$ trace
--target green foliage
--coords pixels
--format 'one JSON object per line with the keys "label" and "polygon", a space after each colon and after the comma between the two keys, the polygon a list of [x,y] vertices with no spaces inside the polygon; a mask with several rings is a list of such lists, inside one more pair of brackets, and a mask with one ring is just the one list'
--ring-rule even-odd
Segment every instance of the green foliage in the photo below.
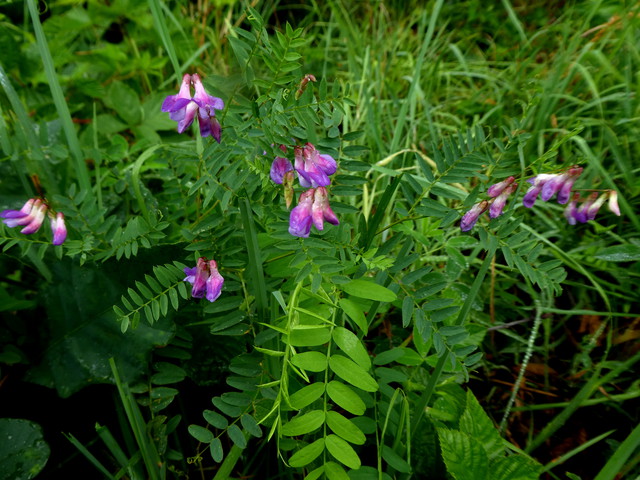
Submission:
{"label": "green foliage", "polygon": [[36,423],[21,419],[1,418],[0,423],[0,479],[28,480],[36,477],[44,467],[50,455],[50,449],[43,437],[41,427]]}

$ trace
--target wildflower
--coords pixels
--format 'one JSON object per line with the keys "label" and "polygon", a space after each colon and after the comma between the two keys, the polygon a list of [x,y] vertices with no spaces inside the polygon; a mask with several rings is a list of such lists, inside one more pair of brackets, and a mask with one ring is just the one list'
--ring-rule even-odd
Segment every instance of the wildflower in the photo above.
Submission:
{"label": "wildflower", "polygon": [[37,231],[41,226],[46,212],[48,208],[47,204],[43,203],[41,199],[29,199],[20,210],[7,210],[0,212],[0,216],[4,219],[3,221],[7,226],[12,228],[16,226],[24,226],[20,233],[27,234],[31,234]]}
{"label": "wildflower", "polygon": [[[183,133],[192,123],[197,112],[198,116],[200,131],[202,137],[213,136],[219,144],[221,136],[221,128],[219,123],[215,117],[215,110],[220,110],[224,108],[224,103],[222,99],[209,95],[205,89],[198,74],[189,75],[185,74],[178,94],[169,96],[164,101],[162,107],[162,112],[169,112],[170,118],[178,123],[178,132]],[[195,89],[195,94],[191,98],[191,83]]]}
{"label": "wildflower", "polygon": [[312,220],[312,211],[315,191],[313,188],[301,193],[298,204],[291,212],[289,223],[289,233],[292,235],[305,238],[309,236]]}
{"label": "wildflower", "polygon": [[564,210],[563,213],[565,217],[570,225],[575,225],[577,221],[577,202],[580,197],[579,193],[574,194],[572,199]]}
{"label": "wildflower", "polygon": [[184,280],[192,284],[192,297],[197,298],[202,298],[206,296],[207,301],[214,302],[220,296],[222,287],[224,283],[224,279],[218,271],[217,264],[214,260],[207,261],[205,257],[199,257],[196,267],[190,268],[185,268],[183,272],[187,275]]}
{"label": "wildflower", "polygon": [[557,194],[557,199],[559,204],[566,204],[571,195],[571,190],[576,179],[582,172],[584,168],[577,166],[573,166],[565,172],[561,174],[540,174],[531,179],[527,180],[532,185],[526,193],[523,199],[524,207],[531,208],[540,194],[542,201],[547,201]]}
{"label": "wildflower", "polygon": [[608,209],[616,215],[619,216],[621,215],[618,203],[618,195],[617,191],[613,190],[609,190],[608,195]]}
{"label": "wildflower", "polygon": [[325,220],[334,225],[338,225],[339,221],[337,217],[330,207],[328,200],[327,191],[325,187],[319,187],[315,189],[314,199],[312,206],[312,217],[313,223],[318,230],[323,231],[323,221]]}
{"label": "wildflower", "polygon": [[193,100],[198,106],[198,112],[200,132],[202,137],[212,136],[219,144],[221,139],[221,127],[215,116],[215,110],[221,110],[225,107],[222,99],[210,95],[206,92],[198,74],[194,74],[191,78],[195,89],[195,93]]}
{"label": "wildflower", "polygon": [[331,156],[324,154],[320,154],[311,143],[307,143],[304,147],[295,147],[295,169],[298,173],[300,184],[305,188],[321,186],[328,186],[330,182],[329,176],[336,172],[337,168],[336,162]]}
{"label": "wildflower", "polygon": [[484,200],[480,202],[473,205],[471,209],[464,214],[462,218],[460,223],[460,227],[461,231],[465,232],[471,230],[474,226],[478,219],[480,215],[486,211],[489,206],[489,201]]}
{"label": "wildflower", "polygon": [[273,182],[277,184],[283,184],[283,180],[286,173],[293,170],[293,166],[290,161],[286,158],[282,157],[276,157],[272,163],[270,172],[270,176]]}
{"label": "wildflower", "polygon": [[493,198],[498,196],[508,187],[515,181],[515,177],[511,176],[503,181],[492,185],[488,188],[487,193],[488,196]]}
{"label": "wildflower", "polygon": [[[501,191],[501,193],[494,198],[490,205],[489,214],[490,218],[495,218],[502,214],[502,212],[506,204],[508,198],[517,188],[517,184],[511,183],[513,180]],[[509,177],[512,179],[514,177]]]}
{"label": "wildflower", "polygon": [[64,218],[64,214],[58,211],[55,217],[50,211],[49,213],[51,228],[53,234],[53,238],[52,245],[61,245],[66,239],[67,235],[67,231]]}
{"label": "wildflower", "polygon": [[590,220],[594,219],[597,212],[604,201],[600,202],[600,205],[595,205],[595,208],[593,208],[595,203],[598,198],[598,193],[594,192],[586,199],[582,203],[575,211],[574,217],[577,221],[581,223],[585,223]]}

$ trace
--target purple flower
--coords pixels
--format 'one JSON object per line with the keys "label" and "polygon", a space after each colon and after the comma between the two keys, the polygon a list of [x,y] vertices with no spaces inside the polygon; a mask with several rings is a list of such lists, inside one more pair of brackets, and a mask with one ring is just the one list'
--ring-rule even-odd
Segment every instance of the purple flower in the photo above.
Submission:
{"label": "purple flower", "polygon": [[595,201],[598,197],[598,193],[594,192],[585,200],[582,203],[575,211],[574,217],[579,223],[584,223],[595,218],[595,213],[597,213],[597,208],[593,214],[592,218],[590,218],[591,214],[590,211]]}
{"label": "purple flower", "polygon": [[312,209],[315,189],[309,189],[301,194],[299,200],[298,205],[291,211],[289,223],[289,233],[292,235],[305,238],[309,236],[312,222]]}
{"label": "purple flower", "polygon": [[12,228],[16,226],[24,226],[20,233],[27,234],[31,234],[37,231],[42,225],[48,206],[39,199],[29,199],[20,210],[7,210],[0,212],[0,216],[4,219],[3,221],[7,226]]}
{"label": "purple flower", "polygon": [[[162,107],[162,112],[169,112],[170,118],[178,123],[178,132],[183,133],[192,123],[197,113],[198,116],[200,131],[202,137],[213,136],[219,144],[221,136],[221,128],[219,123],[215,117],[215,110],[220,110],[224,108],[224,103],[221,98],[214,97],[208,94],[205,89],[198,74],[189,75],[185,74],[178,94],[169,96],[164,101]],[[191,98],[191,84],[193,84],[195,89],[195,94]]]}
{"label": "purple flower", "polygon": [[338,225],[339,221],[337,217],[330,207],[328,199],[327,191],[325,187],[319,187],[315,189],[314,199],[312,206],[312,217],[313,223],[318,230],[323,231],[323,224],[324,220],[334,225]]}
{"label": "purple flower", "polygon": [[497,183],[490,186],[487,191],[487,195],[492,198],[499,196],[501,193],[515,181],[515,177],[511,176],[501,182]]}
{"label": "purple flower", "polygon": [[[502,214],[502,212],[506,204],[508,198],[517,188],[517,184],[512,183],[510,182],[492,202],[490,206],[489,213],[490,218],[495,218]],[[514,177],[509,177],[512,179]]]}
{"label": "purple flower", "polygon": [[560,188],[557,195],[557,199],[558,203],[563,205],[567,203],[571,197],[571,191],[575,180],[579,177],[583,170],[583,168],[578,166],[572,166],[566,173],[566,178],[564,182]]}
{"label": "purple flower", "polygon": [[214,260],[207,261],[205,257],[199,257],[196,267],[183,269],[186,276],[184,280],[192,284],[192,297],[197,298],[202,298],[206,296],[207,301],[214,302],[220,296],[222,287],[224,283],[224,279],[218,271],[217,264]]}
{"label": "purple flower", "polygon": [[53,234],[53,238],[52,245],[61,245],[66,239],[67,235],[67,231],[64,218],[64,214],[58,211],[55,217],[52,213],[49,213],[51,228]]}
{"label": "purple flower", "polygon": [[476,223],[480,215],[486,211],[489,206],[488,201],[484,200],[480,202],[473,205],[471,209],[464,214],[461,220],[460,225],[460,229],[464,232],[468,231],[472,229]]}
{"label": "purple flower", "polygon": [[270,176],[273,182],[277,184],[282,184],[286,173],[293,170],[293,166],[290,161],[286,158],[282,157],[276,157],[272,163],[270,172]]}
{"label": "purple flower", "polygon": [[215,110],[221,110],[225,107],[222,99],[210,95],[206,92],[198,74],[194,74],[191,78],[194,85],[195,93],[193,100],[198,106],[198,112],[200,132],[202,137],[212,136],[219,144],[221,139],[221,128],[219,123],[215,117]]}
{"label": "purple flower", "polygon": [[575,225],[577,221],[577,202],[581,196],[578,193],[574,194],[572,199],[564,210],[563,213],[565,217],[570,225]]}
{"label": "purple flower", "polygon": [[295,147],[295,168],[298,174],[300,183],[305,188],[321,186],[328,186],[330,182],[329,176],[336,172],[337,168],[336,162],[331,156],[319,153],[311,143],[307,143],[304,147]]}
{"label": "purple flower", "polygon": [[526,181],[532,184],[532,185],[525,194],[523,198],[523,203],[525,207],[530,208],[533,206],[545,183],[550,180],[557,176],[556,175],[544,174],[540,174],[535,177]]}

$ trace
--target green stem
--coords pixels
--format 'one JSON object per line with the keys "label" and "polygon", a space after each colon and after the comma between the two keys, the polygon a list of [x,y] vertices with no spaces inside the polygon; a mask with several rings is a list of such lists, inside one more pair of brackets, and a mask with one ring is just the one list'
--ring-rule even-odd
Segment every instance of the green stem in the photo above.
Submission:
{"label": "green stem", "polygon": [[248,268],[251,275],[256,304],[257,315],[259,321],[267,322],[268,308],[267,296],[262,263],[262,257],[258,242],[256,229],[250,204],[248,198],[242,198],[239,203],[246,241],[249,260]]}
{"label": "green stem", "polygon": [[[487,254],[472,285],[468,295],[460,311],[456,321],[453,325],[463,325],[482,284],[489,268],[498,246],[498,242],[497,238],[493,236],[488,236],[488,243]],[[447,360],[447,355],[443,355],[439,359],[427,383],[425,390],[416,403],[415,416],[411,425],[411,430],[414,434],[418,431],[418,427],[425,409],[429,402],[434,392]]]}
{"label": "green stem", "polygon": [[213,479],[214,480],[227,480],[230,476],[232,472],[240,458],[243,451],[244,450],[234,445],[231,449],[229,453],[224,460]]}

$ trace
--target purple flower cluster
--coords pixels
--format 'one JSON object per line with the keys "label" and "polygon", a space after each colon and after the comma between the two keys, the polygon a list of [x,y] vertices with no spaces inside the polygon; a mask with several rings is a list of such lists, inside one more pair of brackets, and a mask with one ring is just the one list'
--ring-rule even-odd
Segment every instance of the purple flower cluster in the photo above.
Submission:
{"label": "purple flower cluster", "polygon": [[543,201],[547,201],[557,194],[557,202],[563,205],[567,203],[571,197],[571,190],[575,181],[583,171],[583,167],[573,166],[566,171],[560,174],[540,174],[533,178],[526,180],[532,185],[525,194],[523,198],[523,203],[526,208],[532,208],[539,195]]}
{"label": "purple flower cluster", "polygon": [[60,245],[66,240],[67,232],[63,213],[58,211],[55,215],[50,210],[47,204],[41,200],[32,198],[27,201],[20,210],[5,210],[0,212],[0,216],[5,224],[9,227],[23,226],[21,233],[26,234],[31,234],[37,232],[41,226],[47,213],[50,219],[50,223],[53,236],[52,245]]}
{"label": "purple flower cluster", "polygon": [[608,200],[608,207],[615,215],[620,216],[620,211],[617,198],[619,196],[615,190],[608,190],[603,193],[593,192],[578,206],[580,199],[579,193],[574,194],[572,199],[564,210],[564,215],[570,225],[574,225],[577,223],[585,223],[594,219],[601,206]]}
{"label": "purple flower cluster", "polygon": [[[222,99],[209,95],[205,89],[198,74],[190,75],[186,73],[183,77],[182,84],[178,94],[168,96],[163,103],[162,108],[162,112],[168,112],[172,120],[178,122],[178,132],[183,133],[193,122],[197,113],[199,122],[200,132],[202,137],[212,136],[219,144],[221,140],[221,127],[218,121],[215,117],[215,110],[221,110],[225,107]],[[191,85],[194,86],[195,92],[193,96],[191,94]]]}
{"label": "purple flower cluster", "polygon": [[474,204],[471,209],[464,214],[460,223],[460,229],[464,232],[471,230],[475,225],[481,214],[488,210],[490,218],[495,218],[501,215],[506,204],[508,198],[517,188],[513,175],[501,182],[491,185],[486,193],[490,198]]}
{"label": "purple flower cluster", "polygon": [[190,268],[185,268],[183,272],[187,275],[184,280],[192,284],[192,297],[197,298],[202,298],[206,296],[207,301],[213,302],[219,297],[224,283],[224,279],[218,271],[217,264],[214,260],[207,261],[205,257],[199,257],[196,267]]}
{"label": "purple flower cluster", "polygon": [[[275,184],[283,184],[285,188],[285,200],[289,208],[293,197],[293,188],[294,170],[297,175],[300,185],[308,189],[300,195],[298,204],[291,212],[289,224],[289,231],[292,235],[305,238],[309,236],[312,223],[319,230],[323,230],[325,220],[334,225],[338,225],[339,221],[329,204],[327,188],[330,183],[330,176],[336,172],[337,168],[336,162],[331,156],[319,153],[313,144],[308,143],[303,147],[298,146],[294,147],[294,166],[286,157],[276,157],[272,163],[270,175]],[[285,154],[287,150],[285,146],[279,146]]]}

